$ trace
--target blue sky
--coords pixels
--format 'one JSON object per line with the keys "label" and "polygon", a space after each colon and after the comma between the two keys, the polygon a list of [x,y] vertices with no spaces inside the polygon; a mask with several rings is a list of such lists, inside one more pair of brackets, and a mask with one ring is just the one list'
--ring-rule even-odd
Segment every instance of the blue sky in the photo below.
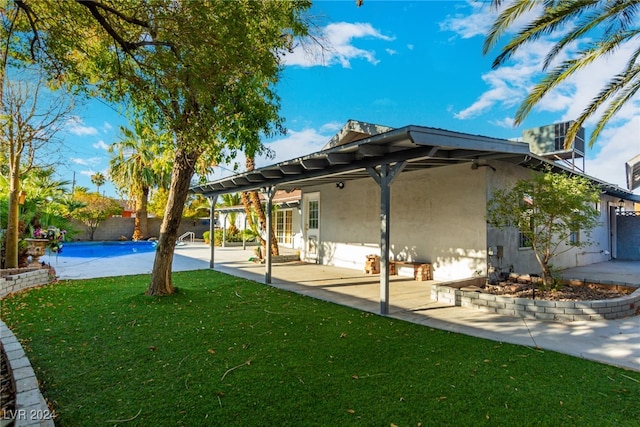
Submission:
{"label": "blue sky", "polygon": [[[285,58],[286,66],[277,90],[281,99],[281,114],[286,120],[287,134],[267,142],[277,155],[275,160],[257,159],[258,166],[289,159],[319,150],[349,119],[396,127],[419,125],[502,138],[519,138],[523,130],[575,118],[610,77],[628,60],[630,50],[626,47],[578,74],[551,94],[532,112],[520,127],[512,127],[515,111],[527,92],[541,77],[540,65],[555,36],[531,43],[501,68],[492,71],[491,64],[498,51],[482,55],[484,36],[495,15],[485,3],[470,1],[367,1],[359,8],[351,1],[316,1],[310,12],[318,26],[316,30],[325,49],[319,49],[317,44],[302,44]],[[65,165],[57,169],[61,178],[71,180],[75,171],[76,184],[94,189],[89,176],[98,171],[107,175],[109,155],[106,148],[118,139],[118,128],[128,123],[116,109],[95,100],[75,110],[76,118],[68,123],[64,139]],[[640,95],[622,110],[586,155],[586,173],[626,188],[624,163],[640,152]],[[100,188],[108,195],[117,195],[110,183]],[[219,167],[211,178],[216,179],[229,174]],[[595,118],[587,126],[587,138],[595,122]],[[240,155],[237,160],[242,170],[244,159]],[[578,42],[572,49],[581,48]]]}

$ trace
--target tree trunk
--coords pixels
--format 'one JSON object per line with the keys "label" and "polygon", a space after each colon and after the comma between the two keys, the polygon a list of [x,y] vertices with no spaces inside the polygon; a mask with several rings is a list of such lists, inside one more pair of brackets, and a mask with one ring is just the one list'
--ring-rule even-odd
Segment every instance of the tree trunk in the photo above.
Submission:
{"label": "tree trunk", "polygon": [[[257,214],[260,224],[260,229],[266,229],[266,216],[257,191],[253,191],[242,194],[243,203],[245,206],[245,211],[248,215],[247,207],[248,203],[245,199],[245,197],[250,199]],[[279,255],[279,248],[275,232],[272,232],[271,255],[275,256]],[[247,156],[246,161],[246,167],[247,171],[251,171],[255,169],[255,163],[254,158]],[[267,243],[265,239],[259,236],[259,239],[263,250],[262,254],[266,254],[266,247]],[[272,231],[273,229],[273,221],[272,223]]]}
{"label": "tree trunk", "polygon": [[[254,227],[253,218],[251,214],[251,200],[248,192],[243,192],[241,196],[247,221],[247,223],[251,229],[255,228],[258,229],[258,226]],[[263,239],[259,234],[257,237],[262,246],[263,244]]]}
{"label": "tree trunk", "polygon": [[161,228],[152,273],[151,282],[147,291],[147,295],[166,295],[175,293],[171,278],[172,261],[179,227],[181,220],[184,206],[187,198],[190,185],[195,169],[195,165],[200,153],[196,151],[185,151],[179,148],[175,155],[170,187],[167,203]]}
{"label": "tree trunk", "polygon": [[[257,191],[251,191],[250,195],[253,205],[256,210],[260,223],[261,228],[266,230],[266,213],[262,205]],[[279,255],[279,248],[274,228],[274,220],[271,224],[272,232],[271,251],[271,255],[275,256]],[[264,252],[262,252],[266,254],[266,239],[261,240]]]}
{"label": "tree trunk", "polygon": [[132,240],[136,241],[144,239],[148,237],[148,217],[147,208],[149,191],[149,187],[143,187],[142,193],[139,198],[136,202],[136,216],[134,222],[134,232],[132,238]]}
{"label": "tree trunk", "polygon": [[12,173],[11,178],[8,209],[7,228],[5,236],[5,268],[17,268],[18,266],[19,219],[19,181]]}

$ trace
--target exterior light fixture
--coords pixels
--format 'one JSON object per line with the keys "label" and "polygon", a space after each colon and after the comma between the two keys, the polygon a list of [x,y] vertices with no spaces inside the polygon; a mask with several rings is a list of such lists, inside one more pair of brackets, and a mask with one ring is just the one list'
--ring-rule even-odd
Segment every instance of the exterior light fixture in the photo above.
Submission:
{"label": "exterior light fixture", "polygon": [[480,167],[486,167],[491,168],[494,172],[497,169],[487,163],[486,160],[480,160],[476,159],[472,161],[471,168],[472,170],[476,170]]}
{"label": "exterior light fixture", "polygon": [[336,187],[339,189],[343,189],[345,184],[343,184],[345,183],[341,181],[336,183]]}

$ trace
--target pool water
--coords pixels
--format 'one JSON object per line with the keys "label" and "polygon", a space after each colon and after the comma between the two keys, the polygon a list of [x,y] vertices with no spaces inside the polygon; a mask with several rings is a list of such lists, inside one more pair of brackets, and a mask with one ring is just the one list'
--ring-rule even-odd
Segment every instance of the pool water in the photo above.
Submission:
{"label": "pool water", "polygon": [[61,257],[95,258],[100,257],[114,257],[139,253],[143,253],[154,252],[156,248],[156,243],[147,241],[139,242],[108,242],[67,242],[63,243],[62,251],[57,255]]}

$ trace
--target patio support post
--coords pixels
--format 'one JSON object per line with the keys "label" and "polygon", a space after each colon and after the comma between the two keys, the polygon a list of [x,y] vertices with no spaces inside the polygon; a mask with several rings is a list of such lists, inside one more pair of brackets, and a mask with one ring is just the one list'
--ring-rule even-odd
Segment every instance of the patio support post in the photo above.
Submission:
{"label": "patio support post", "polygon": [[214,257],[215,235],[215,205],[217,201],[218,196],[214,195],[207,198],[209,202],[210,210],[210,224],[209,228],[210,238],[210,257],[209,268],[212,269],[214,268]]}
{"label": "patio support post", "polygon": [[381,164],[379,173],[375,168],[367,168],[369,173],[379,185],[381,190],[380,211],[381,228],[380,231],[380,313],[384,315],[388,314],[389,310],[389,259],[390,247],[389,243],[390,227],[390,186],[405,166],[407,162],[398,162],[393,167],[389,164]]}
{"label": "patio support post", "polygon": [[273,202],[272,204],[273,197],[275,193],[275,187],[271,186],[262,189],[262,191],[266,197],[266,226],[267,230],[266,237],[266,243],[265,278],[265,284],[271,284],[272,272],[271,242],[273,237],[272,234],[272,210]]}

